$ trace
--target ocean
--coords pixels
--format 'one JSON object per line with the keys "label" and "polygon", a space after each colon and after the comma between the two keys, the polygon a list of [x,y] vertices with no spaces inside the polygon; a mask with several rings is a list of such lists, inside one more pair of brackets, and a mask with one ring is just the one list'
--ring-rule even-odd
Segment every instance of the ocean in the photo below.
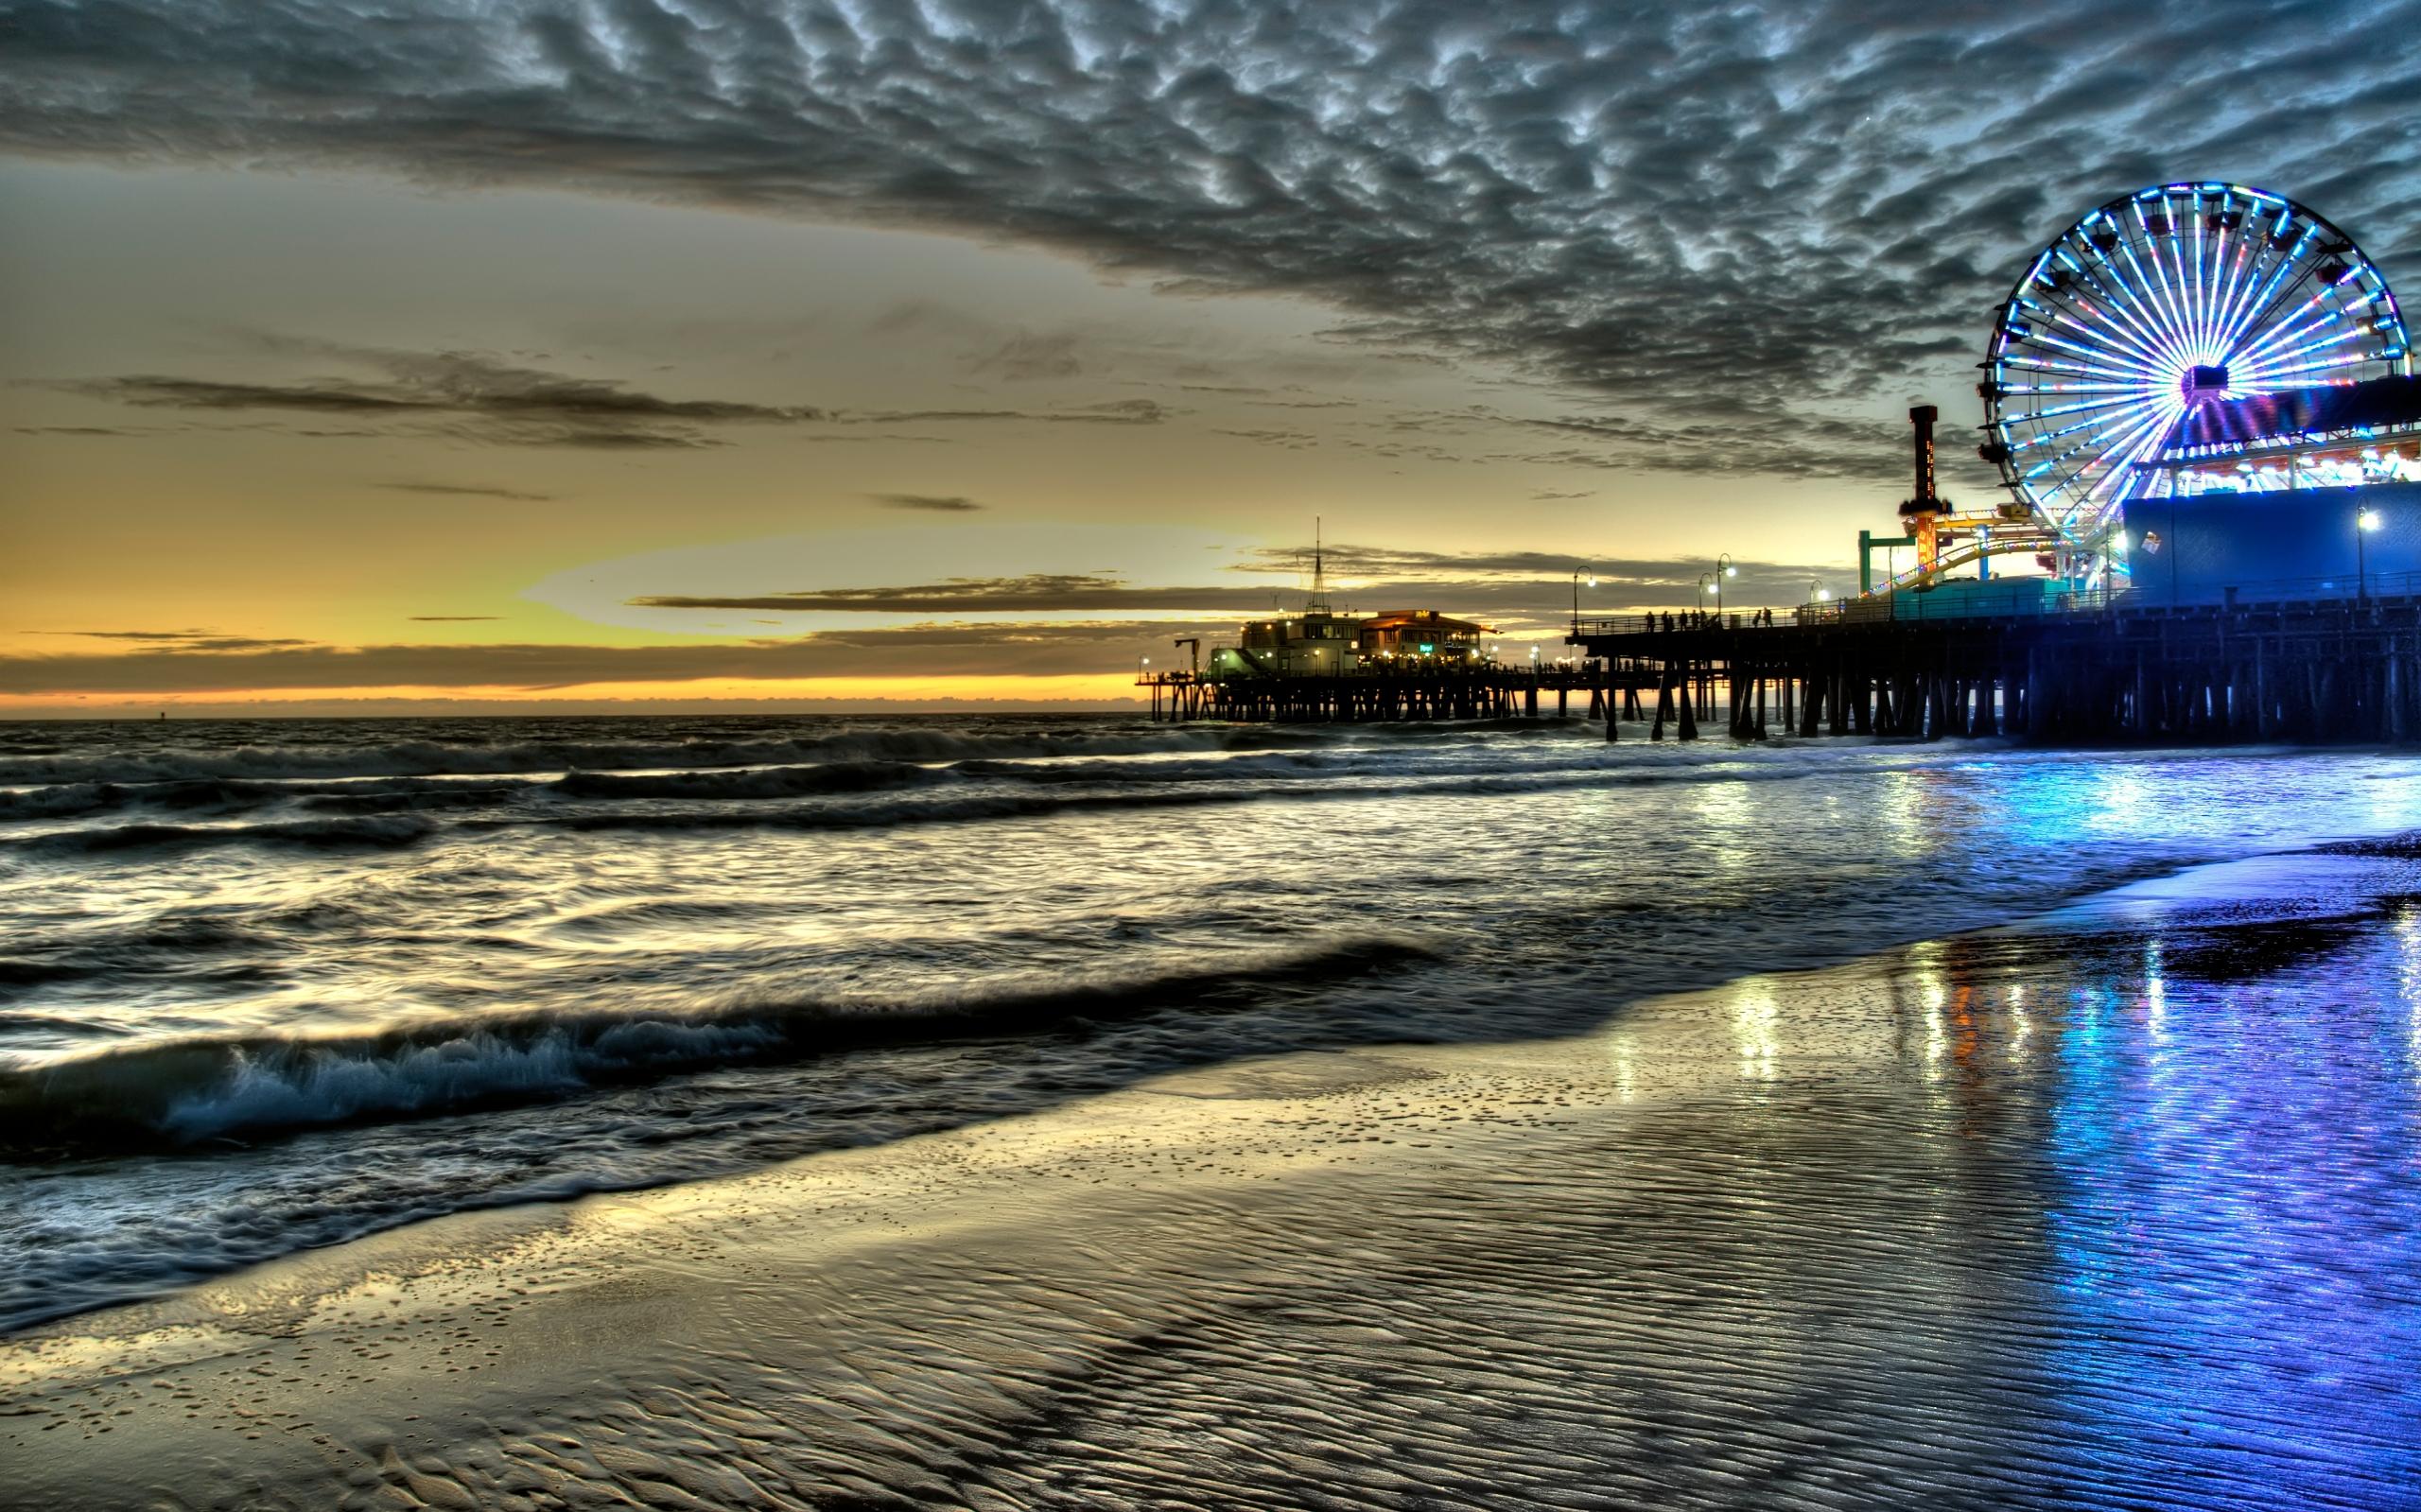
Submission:
{"label": "ocean", "polygon": [[2195,866],[2421,829],[2421,759],[2379,752],[2037,752],[1992,742],[1611,743],[1582,721],[1374,727],[1170,727],[1119,718],[941,716],[161,721],[0,724],[0,1330],[23,1328],[445,1213],[755,1171],[795,1156],[1028,1113],[1170,1071],[1311,1048],[1520,1039],[1583,1033],[1647,998],[2041,916]]}

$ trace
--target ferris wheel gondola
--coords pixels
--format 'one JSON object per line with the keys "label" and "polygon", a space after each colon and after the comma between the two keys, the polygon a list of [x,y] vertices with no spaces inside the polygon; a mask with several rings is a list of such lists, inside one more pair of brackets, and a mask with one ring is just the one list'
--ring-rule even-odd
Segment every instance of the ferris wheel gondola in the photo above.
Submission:
{"label": "ferris wheel gondola", "polygon": [[2413,373],[2402,315],[2385,280],[2351,239],[2328,221],[2286,197],[2234,184],[2201,182],[2151,187],[2090,212],[2050,243],[2029,266],[1999,310],[1979,390],[1987,410],[1983,456],[2057,544],[2062,575],[2097,585],[2126,574],[2126,543],[2116,522],[2128,499],[2165,495],[2178,487],[2175,464],[2186,422],[2203,408]]}

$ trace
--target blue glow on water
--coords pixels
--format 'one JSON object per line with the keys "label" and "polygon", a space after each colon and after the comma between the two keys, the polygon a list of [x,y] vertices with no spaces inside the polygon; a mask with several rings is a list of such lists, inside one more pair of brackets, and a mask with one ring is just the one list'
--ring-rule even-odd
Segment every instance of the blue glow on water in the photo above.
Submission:
{"label": "blue glow on water", "polygon": [[2408,905],[2391,930],[2332,930],[2246,943],[2184,916],[2152,922],[2134,968],[2079,988],[2056,1024],[2058,1085],[2047,1104],[2047,1241],[2066,1325],[2047,1362],[2052,1389],[2091,1397],[2080,1458],[2124,1467],[2139,1490],[2195,1484],[2233,1505],[2369,1506],[2382,1486],[2421,1485],[2412,1361],[2421,1360],[2421,1237],[2410,1181],[2421,1142],[2413,1023],[2421,1017],[2421,929]]}

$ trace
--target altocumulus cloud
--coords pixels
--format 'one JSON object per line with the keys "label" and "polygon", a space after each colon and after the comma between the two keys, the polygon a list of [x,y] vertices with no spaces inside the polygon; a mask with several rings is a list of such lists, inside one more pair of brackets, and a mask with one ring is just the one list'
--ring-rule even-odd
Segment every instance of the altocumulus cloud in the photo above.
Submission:
{"label": "altocumulus cloud", "polygon": [[[840,4],[830,0],[434,0],[365,17],[343,0],[286,0],[270,15],[237,0],[11,0],[0,13],[0,144],[31,154],[374,165],[441,182],[520,182],[1024,240],[1202,290],[1306,293],[1347,311],[1346,335],[1400,348],[1489,358],[1618,407],[1632,430],[1589,442],[1688,466],[1738,466],[1730,438],[1769,435],[1792,416],[1891,397],[1956,372],[2017,262],[2077,208],[2157,179],[2251,179],[2305,198],[2354,231],[2395,278],[2421,256],[2421,201],[2409,195],[2421,131],[2421,0],[2235,0],[2117,7],[2091,1],[1666,6],[1442,0],[1058,0]],[[1064,373],[1066,353],[1005,353],[1004,372]],[[684,440],[632,418],[587,434]]]}
{"label": "altocumulus cloud", "polygon": [[[277,382],[142,374],[51,381],[54,389],[142,408],[221,414],[253,411],[340,417],[361,427],[346,431],[297,430],[302,435],[375,437],[396,429],[494,443],[621,449],[692,448],[723,444],[711,427],[751,424],[814,425],[821,431],[908,422],[934,424],[1007,422],[1119,426],[1158,426],[1172,412],[1155,400],[1124,399],[1055,409],[836,410],[807,405],[780,406],[723,399],[668,397],[634,388],[622,380],[571,375],[464,351],[422,352],[351,346],[259,334],[248,343],[261,353],[369,371]],[[383,487],[430,494],[477,494],[534,500],[545,496],[432,483],[398,482]]]}

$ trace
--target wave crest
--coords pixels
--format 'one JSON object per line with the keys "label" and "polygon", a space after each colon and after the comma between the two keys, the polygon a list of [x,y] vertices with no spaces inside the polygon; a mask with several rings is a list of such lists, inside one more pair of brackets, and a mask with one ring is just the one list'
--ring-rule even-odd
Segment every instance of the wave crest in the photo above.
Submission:
{"label": "wave crest", "polygon": [[1124,1018],[1176,1005],[1199,1008],[1264,989],[1375,972],[1431,956],[1418,941],[1384,935],[1336,938],[1240,957],[1215,967],[1019,981],[943,991],[897,1000],[769,1000],[759,994],[680,1012],[579,1011],[513,1014],[407,1023],[372,1034],[327,1037],[255,1034],[185,1038],[0,1071],[0,1155],[22,1159],[183,1145],[199,1140],[561,1098],[596,1086],[740,1063],[811,1056],[863,1047],[1036,1032],[1081,1019]]}

